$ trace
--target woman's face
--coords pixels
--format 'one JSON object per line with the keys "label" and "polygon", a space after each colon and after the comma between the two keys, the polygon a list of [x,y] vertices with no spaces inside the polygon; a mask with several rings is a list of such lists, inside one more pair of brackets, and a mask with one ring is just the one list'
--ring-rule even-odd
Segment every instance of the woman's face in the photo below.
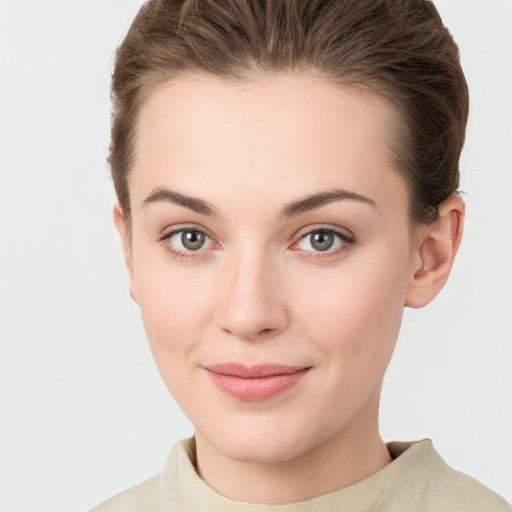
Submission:
{"label": "woman's face", "polygon": [[305,74],[265,75],[253,81],[230,81],[193,74],[166,84],[147,98],[139,120],[134,166],[129,178],[132,212],[132,241],[127,250],[132,296],[139,305],[155,361],[168,388],[196,428],[201,440],[228,457],[248,461],[288,461],[336,438],[376,431],[381,381],[395,345],[410,282],[420,262],[409,232],[406,186],[392,164],[388,141],[394,114],[385,102],[370,94],[339,87]]}

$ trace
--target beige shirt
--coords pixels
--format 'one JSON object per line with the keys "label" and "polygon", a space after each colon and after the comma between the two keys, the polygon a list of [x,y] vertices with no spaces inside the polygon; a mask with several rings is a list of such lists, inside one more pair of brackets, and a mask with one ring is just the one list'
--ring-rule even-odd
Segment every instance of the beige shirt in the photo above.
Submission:
{"label": "beige shirt", "polygon": [[436,451],[428,439],[412,443],[392,442],[387,445],[393,461],[377,473],[354,485],[308,501],[285,505],[263,505],[238,502],[221,496],[201,480],[194,468],[194,443],[192,438],[175,443],[169,454],[162,473],[112,498],[95,508],[92,512],[171,512],[182,511],[217,512],[402,512],[511,512],[512,508],[505,500],[472,478],[449,467]]}

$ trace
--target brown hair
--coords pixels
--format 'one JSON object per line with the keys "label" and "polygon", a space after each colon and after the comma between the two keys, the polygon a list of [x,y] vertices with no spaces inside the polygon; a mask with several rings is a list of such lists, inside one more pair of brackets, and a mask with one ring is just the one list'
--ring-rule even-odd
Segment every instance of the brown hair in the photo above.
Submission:
{"label": "brown hair", "polygon": [[459,160],[464,140],[469,104],[467,85],[460,65],[458,48],[430,0],[149,0],[142,7],[117,52],[112,84],[113,111],[112,136],[109,159],[116,191],[129,231],[131,217],[128,178],[134,155],[137,117],[144,100],[160,83],[187,72],[200,72],[234,79],[249,78],[257,72],[312,70],[334,83],[367,89],[383,97],[393,105],[400,121],[395,128],[393,150],[397,168],[408,183],[410,194],[410,218],[417,223],[429,223],[436,219],[438,206],[459,188]]}

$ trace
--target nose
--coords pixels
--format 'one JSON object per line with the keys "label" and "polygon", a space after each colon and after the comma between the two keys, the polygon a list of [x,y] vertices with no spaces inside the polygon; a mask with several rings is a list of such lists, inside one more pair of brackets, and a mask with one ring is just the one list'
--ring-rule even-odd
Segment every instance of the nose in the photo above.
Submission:
{"label": "nose", "polygon": [[219,287],[220,301],[218,316],[218,325],[224,331],[242,340],[253,341],[265,339],[278,335],[285,329],[288,323],[288,316],[283,291],[280,282],[278,269],[268,256],[253,254],[235,254],[227,261]]}

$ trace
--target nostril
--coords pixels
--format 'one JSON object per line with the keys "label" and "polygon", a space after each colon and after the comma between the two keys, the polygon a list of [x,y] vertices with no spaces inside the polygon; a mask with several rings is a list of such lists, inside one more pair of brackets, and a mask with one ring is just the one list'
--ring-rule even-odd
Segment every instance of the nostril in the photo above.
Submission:
{"label": "nostril", "polygon": [[264,339],[270,336],[276,332],[276,329],[270,328],[266,328],[261,330],[260,330],[256,335],[252,337],[253,340],[262,339]]}

